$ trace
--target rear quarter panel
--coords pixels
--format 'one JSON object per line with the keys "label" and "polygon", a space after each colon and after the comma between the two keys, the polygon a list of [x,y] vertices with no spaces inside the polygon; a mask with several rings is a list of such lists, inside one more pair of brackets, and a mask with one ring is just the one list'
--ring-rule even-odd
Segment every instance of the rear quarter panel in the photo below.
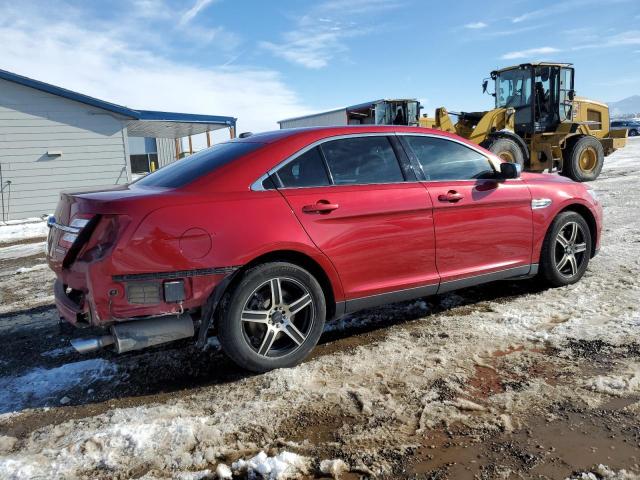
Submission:
{"label": "rear quarter panel", "polygon": [[[337,274],[327,258],[316,248],[279,192],[275,191],[213,193],[210,198],[203,197],[201,201],[180,205],[169,205],[156,209],[145,217],[128,240],[120,244],[112,258],[114,270],[125,273],[156,272],[242,266],[267,253],[285,250],[299,252],[312,258],[323,268],[333,285],[335,298],[341,301],[343,294]],[[201,276],[194,286],[194,297],[200,301],[207,298],[216,284]],[[210,239],[210,249],[203,254],[206,249],[206,234]]]}

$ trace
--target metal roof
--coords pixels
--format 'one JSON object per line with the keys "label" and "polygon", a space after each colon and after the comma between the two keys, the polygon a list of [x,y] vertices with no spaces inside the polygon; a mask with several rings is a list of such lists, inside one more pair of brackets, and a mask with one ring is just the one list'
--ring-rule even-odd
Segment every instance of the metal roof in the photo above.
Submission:
{"label": "metal roof", "polygon": [[495,70],[490,73],[499,73],[510,70],[514,69],[530,67],[547,66],[572,67],[573,63],[549,62],[528,62],[524,63],[510,66]]}
{"label": "metal roof", "polygon": [[384,101],[384,99],[379,99],[371,101],[344,107],[336,108],[323,111],[300,116],[287,118],[279,121],[276,123],[280,123],[284,122],[303,119],[340,111],[346,111],[357,110],[362,109],[380,102]]}
{"label": "metal roof", "polygon": [[102,100],[24,76],[0,69],[0,78],[9,81],[31,88],[71,100],[105,110],[132,119],[126,124],[129,136],[137,136],[163,138],[178,138],[186,136],[229,127],[236,127],[236,119],[235,117],[142,110],[137,110]]}
{"label": "metal roof", "polygon": [[405,98],[403,99],[379,99],[344,107],[332,109],[320,112],[313,113],[296,117],[287,118],[276,122],[280,124],[284,122],[304,119],[336,112],[343,111],[348,112],[352,112],[365,109],[382,102],[407,101],[418,101],[414,98]]}

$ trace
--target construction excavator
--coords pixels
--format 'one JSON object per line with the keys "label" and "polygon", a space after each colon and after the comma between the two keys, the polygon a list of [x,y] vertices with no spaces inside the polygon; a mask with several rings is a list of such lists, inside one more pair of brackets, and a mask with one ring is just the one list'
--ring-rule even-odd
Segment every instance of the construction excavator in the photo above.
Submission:
{"label": "construction excavator", "polygon": [[[483,83],[483,93],[487,92],[490,80],[495,83],[495,108],[489,111],[449,113],[444,107],[436,109],[434,117],[423,116],[419,121],[420,126],[452,132],[486,148],[509,162],[519,163],[524,170],[536,172],[556,171],[579,182],[595,180],[602,169],[604,158],[625,145],[628,130],[610,130],[609,108],[606,104],[576,96],[574,88],[574,69],[571,63],[526,63],[493,71]],[[453,123],[450,114],[457,116],[457,122]]]}

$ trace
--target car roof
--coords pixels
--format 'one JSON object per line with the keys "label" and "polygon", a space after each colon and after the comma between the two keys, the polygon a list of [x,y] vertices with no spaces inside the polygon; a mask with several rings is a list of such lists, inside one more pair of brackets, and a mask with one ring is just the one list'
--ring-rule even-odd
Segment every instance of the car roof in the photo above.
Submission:
{"label": "car roof", "polygon": [[455,136],[444,131],[420,127],[398,126],[365,125],[357,125],[353,126],[303,127],[277,130],[264,132],[233,140],[235,142],[264,143],[273,143],[287,139],[292,139],[296,137],[321,138],[344,135],[374,133],[386,133],[390,134],[401,133],[405,133],[432,134],[445,137],[452,137]]}

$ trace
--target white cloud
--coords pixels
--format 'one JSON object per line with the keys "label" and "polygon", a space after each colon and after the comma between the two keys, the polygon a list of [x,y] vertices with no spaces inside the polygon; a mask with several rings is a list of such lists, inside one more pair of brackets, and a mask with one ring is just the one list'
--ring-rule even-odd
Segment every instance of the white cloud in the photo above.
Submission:
{"label": "white cloud", "polygon": [[482,34],[487,37],[497,37],[515,35],[521,35],[528,31],[538,30],[547,26],[547,24],[541,23],[537,23],[529,26],[516,26],[515,28],[505,29],[496,30],[496,29],[483,30]]}
{"label": "white cloud", "polygon": [[482,29],[487,27],[488,26],[485,22],[479,21],[478,22],[474,22],[465,24],[464,27],[464,28],[471,29]]}
{"label": "white cloud", "polygon": [[515,59],[528,58],[541,55],[546,55],[556,53],[562,51],[558,49],[553,47],[542,47],[536,48],[509,52],[501,56],[501,59]]}
{"label": "white cloud", "polygon": [[299,19],[297,28],[284,34],[282,43],[263,41],[259,45],[273,54],[290,62],[312,69],[318,69],[327,66],[330,60],[337,54],[348,50],[343,42],[346,38],[362,35],[363,31],[359,30],[352,24],[346,25],[327,19],[321,23],[308,16]]}
{"label": "white cloud", "polygon": [[[32,10],[25,17],[21,11],[12,7],[0,7],[0,43],[2,47],[2,68],[99,98],[135,108],[234,116],[239,118],[239,129],[259,131],[277,128],[276,120],[308,112],[297,96],[283,81],[277,71],[248,67],[198,67],[182,61],[170,59],[139,46],[136,37],[144,32],[125,32],[121,25],[105,24],[94,25],[79,16],[70,17],[64,14],[57,17],[49,12]],[[65,18],[74,18],[75,24],[69,23]]]}
{"label": "white cloud", "polygon": [[389,0],[328,0],[315,6],[306,14],[297,18],[293,29],[284,33],[280,42],[264,41],[258,43],[261,47],[276,56],[298,65],[312,69],[319,69],[327,66],[336,55],[349,51],[346,43],[347,39],[368,34],[373,30],[363,26],[359,23],[364,15],[378,14],[397,8],[402,5],[397,1]]}
{"label": "white cloud", "polygon": [[183,13],[180,19],[180,25],[185,25],[198,15],[200,11],[201,11],[216,0],[196,0],[195,4],[189,9]]}
{"label": "white cloud", "polygon": [[173,14],[172,10],[165,2],[165,0],[135,0],[132,4],[131,14],[138,17],[148,19],[166,19],[171,18]]}
{"label": "white cloud", "polygon": [[623,32],[619,34],[614,35],[606,39],[605,44],[609,46],[632,45],[640,45],[640,30],[629,31]]}
{"label": "white cloud", "polygon": [[565,12],[574,12],[583,9],[589,8],[593,10],[600,8],[607,9],[611,9],[613,4],[619,4],[635,2],[637,0],[608,0],[608,2],[602,2],[602,0],[564,0],[545,7],[546,8],[526,12],[511,19],[513,23],[520,23],[526,21],[539,19],[545,17],[555,16]]}
{"label": "white cloud", "polygon": [[584,44],[578,45],[572,48],[572,50],[597,49],[607,47],[630,46],[635,46],[640,45],[640,30],[631,30],[608,36],[600,37],[598,43]]}

